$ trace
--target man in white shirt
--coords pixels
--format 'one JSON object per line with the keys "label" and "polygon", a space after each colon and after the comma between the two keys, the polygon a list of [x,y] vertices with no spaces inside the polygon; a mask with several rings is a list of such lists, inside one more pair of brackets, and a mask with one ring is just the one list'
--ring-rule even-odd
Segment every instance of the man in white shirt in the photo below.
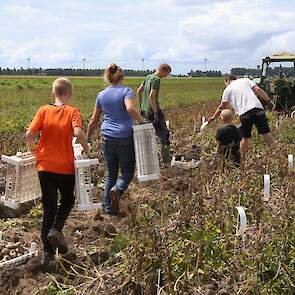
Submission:
{"label": "man in white shirt", "polygon": [[267,145],[271,146],[274,142],[263,106],[257,96],[258,96],[270,104],[271,100],[264,90],[248,78],[237,79],[234,75],[228,75],[225,79],[226,88],[224,90],[221,103],[213,115],[208,121],[209,123],[219,116],[222,110],[230,106],[233,107],[240,119],[241,124],[240,127],[240,131],[242,136],[241,149],[242,154],[244,154],[249,150],[251,134],[253,125],[255,125],[259,134],[262,134]]}

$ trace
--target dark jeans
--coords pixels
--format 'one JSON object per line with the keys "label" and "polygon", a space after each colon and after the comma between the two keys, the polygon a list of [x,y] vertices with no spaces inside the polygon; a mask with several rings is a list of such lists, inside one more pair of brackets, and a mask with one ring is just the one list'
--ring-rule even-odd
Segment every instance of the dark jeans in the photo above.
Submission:
{"label": "dark jeans", "polygon": [[[107,167],[108,173],[105,184],[104,192],[104,196],[103,207],[106,212],[111,212],[110,204],[111,200],[109,194],[110,190],[114,187],[118,190],[121,196],[127,190],[128,186],[132,180],[134,175],[135,167],[135,154],[133,137],[120,139],[116,138],[107,137],[103,136],[102,150]],[[119,168],[121,172],[121,175],[118,179]]]}
{"label": "dark jeans", "polygon": [[142,116],[149,122],[153,123],[157,137],[159,138],[162,145],[169,145],[170,143],[169,139],[170,137],[170,133],[167,127],[165,117],[163,112],[161,110],[158,111],[159,117],[159,121],[158,123],[154,123],[154,116],[153,112],[149,112],[149,113],[142,112]]}
{"label": "dark jeans", "polygon": [[[43,215],[43,220],[41,234],[41,238],[44,246],[44,250],[53,253],[54,251],[48,242],[47,237],[49,231],[53,226],[57,231],[62,231],[64,224],[70,213],[70,212],[74,205],[75,201],[74,191],[75,181],[75,175],[65,175],[47,172],[38,172],[42,193]],[[60,205],[58,209],[58,190],[61,194]]]}

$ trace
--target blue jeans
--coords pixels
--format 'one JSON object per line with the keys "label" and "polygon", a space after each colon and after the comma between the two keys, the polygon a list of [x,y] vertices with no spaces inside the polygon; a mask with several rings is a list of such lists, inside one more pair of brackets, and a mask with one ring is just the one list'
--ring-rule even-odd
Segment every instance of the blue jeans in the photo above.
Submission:
{"label": "blue jeans", "polygon": [[[111,200],[109,193],[114,186],[118,191],[121,197],[128,187],[134,176],[135,166],[135,154],[133,137],[127,138],[115,138],[107,137],[103,136],[102,149],[103,155],[107,166],[108,174],[106,178],[104,193],[103,209],[107,212],[112,212],[110,205]],[[119,168],[122,175],[118,178]]]}

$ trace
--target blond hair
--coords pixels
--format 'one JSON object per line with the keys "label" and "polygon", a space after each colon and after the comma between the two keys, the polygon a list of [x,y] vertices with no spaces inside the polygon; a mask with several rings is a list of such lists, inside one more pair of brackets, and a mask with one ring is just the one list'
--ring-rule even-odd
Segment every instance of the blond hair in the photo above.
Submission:
{"label": "blond hair", "polygon": [[55,80],[52,85],[52,91],[55,97],[61,97],[69,95],[69,97],[72,93],[73,86],[71,81],[68,78],[62,77]]}
{"label": "blond hair", "polygon": [[223,122],[228,123],[226,122],[231,122],[233,119],[233,112],[229,109],[224,109],[220,114],[220,118],[221,118]]}
{"label": "blond hair", "polygon": [[105,81],[106,81],[112,84],[116,84],[122,80],[124,75],[123,69],[119,67],[119,66],[114,63],[106,67],[104,73],[104,77]]}

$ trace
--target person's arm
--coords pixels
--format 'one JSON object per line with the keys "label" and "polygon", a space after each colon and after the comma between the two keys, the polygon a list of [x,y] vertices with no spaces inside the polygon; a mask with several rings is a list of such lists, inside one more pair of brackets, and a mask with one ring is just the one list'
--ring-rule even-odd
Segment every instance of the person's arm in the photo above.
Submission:
{"label": "person's arm", "polygon": [[72,123],[73,133],[74,137],[76,137],[79,143],[82,145],[84,152],[88,154],[89,152],[89,147],[87,143],[86,137],[82,127],[82,121],[80,111],[77,109],[75,109],[72,116]]}
{"label": "person's arm", "polygon": [[222,110],[227,108],[229,106],[228,102],[222,101],[218,107],[213,115],[208,119],[208,123],[209,123],[216,119],[220,114]]}
{"label": "person's arm", "polygon": [[125,106],[128,113],[132,118],[141,124],[145,123],[144,122],[144,120],[137,110],[135,108],[133,105],[133,99],[128,97],[127,96],[124,100]]}
{"label": "person's arm", "polygon": [[141,107],[142,101],[142,95],[144,88],[144,84],[141,84],[137,90],[137,97],[139,101],[139,107]]}
{"label": "person's arm", "polygon": [[89,152],[89,147],[87,142],[86,137],[82,128],[80,127],[75,127],[73,128],[74,132],[74,136],[77,138],[78,142],[82,145],[84,151],[87,153]]}
{"label": "person's arm", "polygon": [[33,152],[35,151],[37,146],[35,143],[35,138],[39,133],[41,129],[43,122],[44,115],[43,110],[44,109],[40,108],[35,115],[34,118],[29,126],[25,136],[27,145],[29,150],[29,151]]}
{"label": "person's arm", "polygon": [[252,87],[253,92],[259,97],[263,99],[266,102],[271,102],[271,100],[267,93],[261,88],[257,85],[254,85],[256,86]]}
{"label": "person's arm", "polygon": [[33,132],[32,130],[28,129],[26,133],[26,141],[28,148],[30,152],[34,152],[37,146],[36,146],[35,142],[35,138],[38,133]]}
{"label": "person's arm", "polygon": [[158,113],[157,100],[157,91],[159,91],[155,89],[151,89],[149,96],[152,110],[153,110],[153,113],[156,114]]}
{"label": "person's arm", "polygon": [[88,125],[87,132],[87,139],[88,143],[90,141],[94,131],[98,126],[99,122],[102,112],[100,108],[96,106],[93,113],[89,123]]}

